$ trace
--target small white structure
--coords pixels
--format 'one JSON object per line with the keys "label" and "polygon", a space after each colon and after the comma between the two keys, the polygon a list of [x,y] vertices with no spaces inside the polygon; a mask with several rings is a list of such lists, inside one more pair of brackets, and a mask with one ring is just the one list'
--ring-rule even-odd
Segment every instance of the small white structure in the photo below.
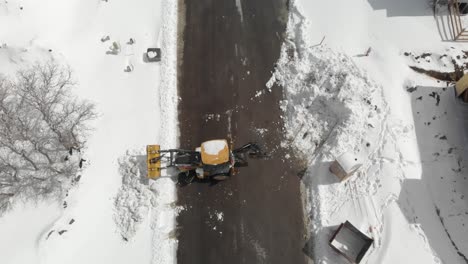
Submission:
{"label": "small white structure", "polygon": [[348,152],[347,152],[345,153],[344,153],[338,157],[336,159],[330,166],[329,170],[334,174],[342,181],[344,180],[353,174],[362,164],[361,164],[358,156],[352,153]]}

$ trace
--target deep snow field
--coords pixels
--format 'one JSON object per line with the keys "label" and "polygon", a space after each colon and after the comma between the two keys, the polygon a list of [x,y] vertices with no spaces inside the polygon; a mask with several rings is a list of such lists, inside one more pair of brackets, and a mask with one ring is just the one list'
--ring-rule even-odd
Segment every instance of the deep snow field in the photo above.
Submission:
{"label": "deep snow field", "polygon": [[[48,0],[1,0],[0,5],[0,73],[12,76],[16,70],[37,62],[55,61],[60,64],[70,66],[77,84],[73,93],[96,104],[99,117],[91,124],[94,129],[84,151],[86,162],[79,183],[71,189],[66,197],[59,197],[57,201],[17,202],[13,208],[0,218],[0,264],[49,263],[174,263],[177,242],[174,237],[175,201],[175,188],[173,180],[167,177],[154,182],[142,182],[147,173],[140,174],[138,167],[145,152],[146,145],[159,143],[164,147],[174,147],[177,142],[176,56],[177,22],[177,1],[165,0],[150,1],[146,0],[135,1],[113,0],[108,1]],[[148,63],[144,61],[144,54],[149,47],[162,47],[162,62]],[[118,43],[121,51],[117,54],[109,54],[113,42]],[[127,66],[134,70],[126,73]]]}
{"label": "deep snow field", "polygon": [[[282,103],[288,138],[283,144],[293,144],[305,157],[308,169],[303,179],[310,239],[303,251],[310,252],[315,263],[349,263],[328,246],[328,242],[338,225],[347,220],[374,239],[374,243],[361,263],[468,263],[468,176],[465,145],[468,126],[468,105],[461,104],[454,96],[453,88],[445,83],[412,71],[409,66],[444,72],[454,71],[453,59],[458,65],[465,65],[467,57],[463,50],[466,44],[447,41],[447,18],[442,15],[435,16],[427,0],[402,1],[352,0],[323,1],[295,0],[292,4],[286,42],[283,46],[282,53],[268,87],[275,81],[285,87],[285,99]],[[353,176],[343,182],[329,172],[329,166],[336,157],[345,152],[351,153],[362,166]]]}

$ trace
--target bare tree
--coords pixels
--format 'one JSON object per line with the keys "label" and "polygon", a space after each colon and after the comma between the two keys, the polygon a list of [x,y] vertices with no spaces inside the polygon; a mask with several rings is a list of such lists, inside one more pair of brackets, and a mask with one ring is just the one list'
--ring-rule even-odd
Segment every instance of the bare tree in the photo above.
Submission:
{"label": "bare tree", "polygon": [[89,130],[88,122],[96,117],[95,106],[91,103],[77,99],[70,91],[75,86],[70,69],[51,63],[46,64],[38,64],[18,72],[16,78],[8,78],[0,75],[0,213],[8,208],[14,197],[37,198],[54,194],[58,195],[63,194],[64,187],[68,185],[72,177],[77,173],[79,160],[78,155],[71,155],[83,147]]}

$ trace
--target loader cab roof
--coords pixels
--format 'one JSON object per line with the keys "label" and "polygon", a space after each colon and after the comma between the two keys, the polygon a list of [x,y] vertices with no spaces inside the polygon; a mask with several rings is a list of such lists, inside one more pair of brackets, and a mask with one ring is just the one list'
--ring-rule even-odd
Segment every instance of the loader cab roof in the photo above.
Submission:
{"label": "loader cab roof", "polygon": [[229,149],[227,141],[223,139],[219,140],[212,140],[201,143],[201,155],[202,163],[208,165],[217,165],[225,163],[229,161]]}

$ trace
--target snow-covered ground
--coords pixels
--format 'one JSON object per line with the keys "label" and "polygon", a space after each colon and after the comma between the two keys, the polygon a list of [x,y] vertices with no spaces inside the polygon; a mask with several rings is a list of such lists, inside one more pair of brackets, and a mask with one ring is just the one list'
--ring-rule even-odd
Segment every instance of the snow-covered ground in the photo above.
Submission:
{"label": "snow-covered ground", "polygon": [[[95,102],[99,117],[93,123],[94,130],[89,139],[84,153],[87,163],[81,174],[81,180],[68,194],[64,201],[18,202],[15,207],[0,219],[0,244],[4,250],[0,257],[0,263],[10,264],[29,263],[174,263],[177,243],[174,237],[175,199],[174,181],[166,177],[154,182],[144,182],[145,175],[131,166],[141,166],[140,156],[145,154],[145,145],[158,143],[165,147],[174,147],[177,142],[177,100],[176,81],[177,1],[169,0],[141,1],[116,0],[103,1],[55,0],[1,0],[0,5],[0,73],[10,75],[17,70],[32,63],[53,60],[64,65],[69,65],[77,82],[75,93],[80,97]],[[162,47],[162,61],[158,63],[147,63],[144,59],[144,54],[149,47]],[[110,46],[119,47],[119,52],[112,51]],[[147,194],[140,197],[139,192]]]}
{"label": "snow-covered ground", "polygon": [[[287,88],[282,106],[285,111],[286,132],[289,137],[287,144],[293,144],[306,156],[308,169],[303,179],[308,204],[306,209],[311,233],[315,263],[348,263],[328,246],[328,241],[339,224],[348,220],[375,241],[362,263],[466,263],[468,254],[468,177],[465,145],[468,126],[467,106],[459,103],[453,96],[453,89],[440,82],[412,71],[409,65],[443,72],[454,71],[452,60],[465,65],[467,56],[463,51],[464,43],[446,42],[448,29],[447,18],[442,15],[434,17],[429,1],[354,0],[321,1],[296,0],[291,11],[288,27],[288,37],[272,79]],[[344,152],[351,152],[362,166],[352,177],[342,183],[328,171],[333,159]]]}

